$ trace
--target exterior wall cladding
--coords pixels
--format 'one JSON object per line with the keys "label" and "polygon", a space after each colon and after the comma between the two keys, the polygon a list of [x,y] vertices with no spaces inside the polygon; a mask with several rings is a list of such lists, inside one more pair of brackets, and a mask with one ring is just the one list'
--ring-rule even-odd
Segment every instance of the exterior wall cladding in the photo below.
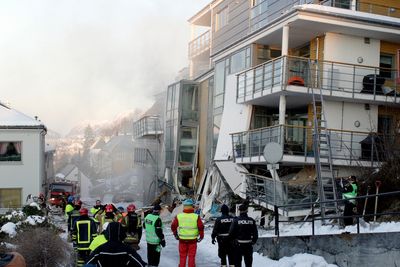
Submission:
{"label": "exterior wall cladding", "polygon": [[[280,16],[288,9],[297,4],[313,3],[319,1],[309,0],[272,0],[263,2],[266,9],[258,13],[251,11],[251,1],[225,0],[218,5],[213,12],[217,14],[223,9],[228,8],[228,23],[229,24],[215,32],[216,26],[214,19],[212,27],[214,31],[212,37],[212,42],[211,55],[219,52],[225,48],[244,38],[251,33],[261,28]],[[264,7],[260,6],[260,10]],[[263,5],[261,3],[257,5]]]}

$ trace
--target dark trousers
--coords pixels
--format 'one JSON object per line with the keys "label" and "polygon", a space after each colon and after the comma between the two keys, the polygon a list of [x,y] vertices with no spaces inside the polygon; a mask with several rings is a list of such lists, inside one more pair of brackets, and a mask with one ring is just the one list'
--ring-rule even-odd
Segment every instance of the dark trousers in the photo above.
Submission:
{"label": "dark trousers", "polygon": [[229,263],[230,265],[234,265],[235,261],[234,256],[235,254],[233,249],[232,242],[230,239],[226,238],[217,238],[218,244],[218,255],[221,260],[221,265],[227,265],[227,258],[228,256]]}
{"label": "dark trousers", "polygon": [[148,265],[158,266],[160,261],[160,251],[157,251],[157,247],[160,245],[156,245],[147,243],[147,253]]}
{"label": "dark trousers", "polygon": [[76,262],[78,267],[81,266],[83,266],[88,259],[90,252],[90,250],[79,250],[78,248],[77,253],[77,262]]}
{"label": "dark trousers", "polygon": [[345,201],[345,204],[343,216],[352,216],[343,219],[344,223],[345,226],[349,225],[353,225],[353,217],[355,214],[354,210],[356,206],[356,205],[352,203],[349,201]]}
{"label": "dark trousers", "polygon": [[240,244],[236,244],[235,249],[235,267],[241,267],[242,259],[244,257],[245,267],[251,267],[252,265],[253,258],[252,257],[253,252],[253,248],[251,243],[246,243],[242,244],[238,243]]}

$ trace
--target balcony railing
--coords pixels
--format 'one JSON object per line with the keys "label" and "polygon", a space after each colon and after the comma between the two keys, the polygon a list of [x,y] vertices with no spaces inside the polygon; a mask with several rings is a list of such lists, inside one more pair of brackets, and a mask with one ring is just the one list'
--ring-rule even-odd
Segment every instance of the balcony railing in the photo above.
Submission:
{"label": "balcony railing", "polygon": [[[310,127],[304,127],[285,125],[279,125],[231,134],[232,138],[232,143],[233,155],[235,162],[264,162],[263,152],[265,145],[271,142],[275,142],[282,145],[284,155],[303,157],[303,161],[306,162],[308,157],[314,158],[313,143],[313,129]],[[341,161],[341,164],[348,165],[352,164],[356,165],[362,162],[367,162],[372,165],[378,162],[385,160],[385,149],[395,140],[393,136],[385,135],[379,135],[375,133],[348,131],[332,129],[327,129],[330,136],[332,159]]]}
{"label": "balcony railing", "polygon": [[210,31],[207,31],[189,43],[189,58],[192,58],[199,55],[204,52],[210,49],[211,44],[210,39]]}
{"label": "balcony railing", "polygon": [[237,102],[241,103],[258,98],[265,95],[275,93],[287,89],[287,85],[295,85],[304,87],[307,90],[296,90],[296,92],[311,93],[310,87],[321,89],[324,95],[364,100],[376,100],[386,102],[399,103],[400,82],[397,69],[392,69],[366,66],[328,61],[311,60],[306,58],[283,56],[274,59],[238,74],[237,77]]}
{"label": "balcony railing", "polygon": [[159,117],[157,116],[147,116],[149,117],[144,117],[135,122],[134,121],[133,128],[134,137],[135,139],[140,138],[145,136],[154,135],[159,135],[163,133]]}
{"label": "balcony railing", "polygon": [[400,18],[400,9],[399,7],[384,5],[377,4],[373,3],[369,3],[368,1],[357,1],[356,5],[352,6],[351,0],[327,0],[320,3],[320,4],[325,6],[329,6],[346,9],[350,9],[362,12],[366,12],[368,13],[387,16],[391,17]]}

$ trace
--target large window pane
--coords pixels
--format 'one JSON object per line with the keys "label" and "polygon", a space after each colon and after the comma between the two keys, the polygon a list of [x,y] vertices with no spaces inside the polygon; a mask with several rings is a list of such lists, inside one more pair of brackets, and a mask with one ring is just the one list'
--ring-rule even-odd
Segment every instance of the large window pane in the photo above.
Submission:
{"label": "large window pane", "polygon": [[22,194],[22,189],[18,188],[13,188],[11,189],[0,189],[0,208],[18,208],[22,206],[21,202]]}
{"label": "large window pane", "polygon": [[0,142],[0,161],[21,161],[21,154],[22,146],[22,142],[12,141],[14,142]]}

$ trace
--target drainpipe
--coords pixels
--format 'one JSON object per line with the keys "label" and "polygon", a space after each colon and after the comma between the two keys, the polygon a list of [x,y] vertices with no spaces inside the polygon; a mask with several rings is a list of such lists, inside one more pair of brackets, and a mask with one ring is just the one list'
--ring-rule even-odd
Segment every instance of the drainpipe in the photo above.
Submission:
{"label": "drainpipe", "polygon": [[[280,94],[279,109],[279,125],[281,125],[281,129],[280,127],[281,133],[281,143],[282,147],[284,145],[284,141],[283,136],[284,138],[284,132],[283,125],[285,124],[286,104],[286,97],[283,93],[281,96]],[[281,48],[282,52],[282,56],[286,56],[288,55],[289,39],[289,25],[285,25],[284,27],[283,25],[282,36],[282,46]],[[287,66],[287,58],[284,58],[285,61]],[[286,68],[284,68],[285,72]],[[285,75],[283,75],[284,79]]]}

